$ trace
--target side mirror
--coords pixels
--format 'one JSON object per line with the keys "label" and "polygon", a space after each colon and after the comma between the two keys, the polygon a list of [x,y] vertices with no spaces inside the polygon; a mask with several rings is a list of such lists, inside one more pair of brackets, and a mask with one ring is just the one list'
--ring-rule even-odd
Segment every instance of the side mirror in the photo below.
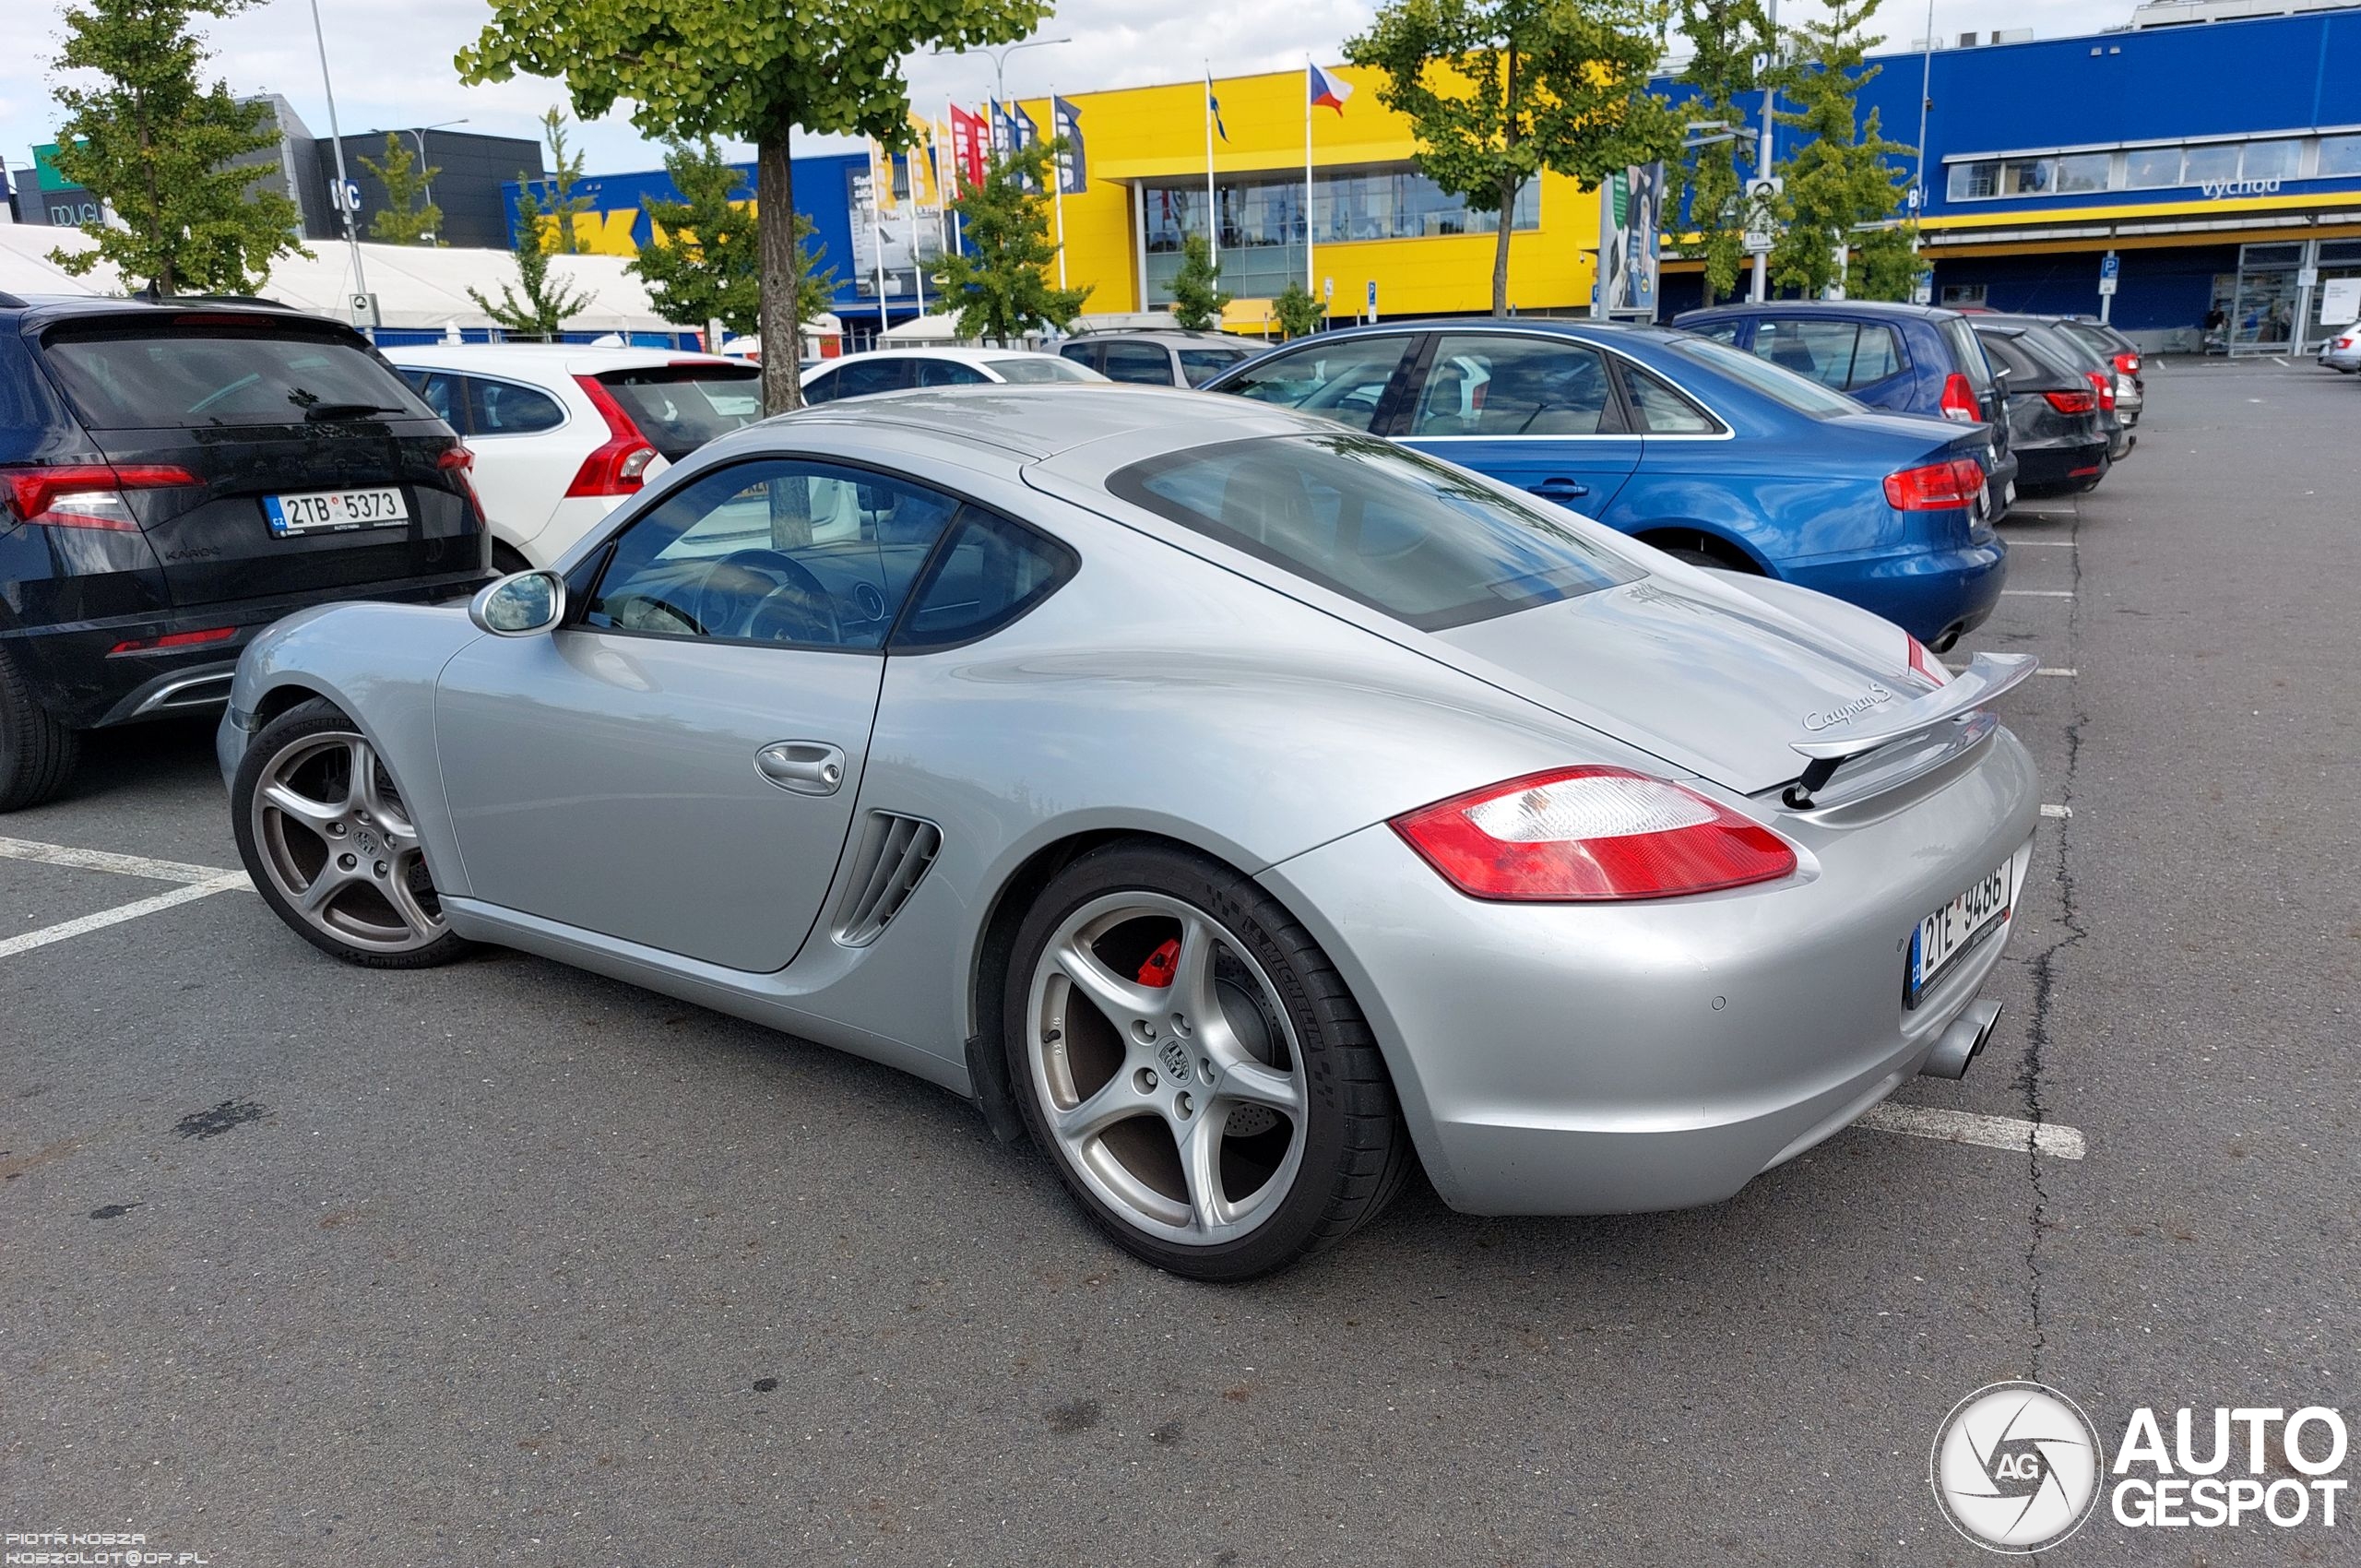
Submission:
{"label": "side mirror", "polygon": [[554,572],[528,571],[501,577],[481,589],[470,601],[469,613],[473,624],[482,631],[501,636],[523,636],[542,633],[555,626],[564,614],[565,583]]}

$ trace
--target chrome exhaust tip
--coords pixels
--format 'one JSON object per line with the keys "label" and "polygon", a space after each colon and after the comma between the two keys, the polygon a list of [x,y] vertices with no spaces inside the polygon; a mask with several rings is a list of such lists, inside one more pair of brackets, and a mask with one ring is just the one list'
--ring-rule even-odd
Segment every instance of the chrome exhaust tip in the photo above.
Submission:
{"label": "chrome exhaust tip", "polygon": [[1943,1032],[1920,1068],[1920,1075],[1957,1080],[1964,1077],[1971,1063],[1985,1048],[2003,1010],[1999,1002],[1979,1000],[1970,1004]]}

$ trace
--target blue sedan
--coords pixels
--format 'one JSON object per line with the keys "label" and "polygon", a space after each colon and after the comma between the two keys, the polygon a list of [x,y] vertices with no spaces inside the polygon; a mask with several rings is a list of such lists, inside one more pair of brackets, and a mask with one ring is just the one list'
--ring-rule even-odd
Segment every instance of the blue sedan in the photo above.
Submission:
{"label": "blue sedan", "polygon": [[1206,388],[1316,412],[1433,454],[1571,508],[1698,564],[1762,574],[1826,592],[1886,616],[1940,652],[1991,613],[2004,579],[2006,547],[1987,524],[1989,434],[1984,426],[1872,411],[1853,398],[1717,341],[1674,330],[1585,322],[1500,319],[1397,324],[1319,334],[1260,356],[1206,383]]}

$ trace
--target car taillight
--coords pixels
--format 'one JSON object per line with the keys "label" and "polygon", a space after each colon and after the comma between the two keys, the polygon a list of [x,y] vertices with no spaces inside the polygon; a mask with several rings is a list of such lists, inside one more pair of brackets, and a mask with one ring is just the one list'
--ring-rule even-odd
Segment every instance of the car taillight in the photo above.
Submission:
{"label": "car taillight", "polygon": [[1972,457],[1963,457],[1905,469],[1887,476],[1883,484],[1889,504],[1899,510],[1931,510],[1971,505],[1982,493],[1986,479],[1981,465]]}
{"label": "car taillight", "polygon": [[577,375],[575,381],[607,423],[611,438],[586,457],[565,493],[569,497],[627,495],[635,493],[644,485],[644,472],[658,454],[608,388],[593,376]]}
{"label": "car taillight", "polygon": [[1951,678],[1950,670],[1926,646],[1914,636],[1905,634],[1909,668],[1937,686],[1947,684]]}
{"label": "car taillight", "polygon": [[179,466],[88,464],[0,469],[0,487],[5,487],[10,510],[25,524],[137,532],[139,528],[124,491],[196,486],[201,481]]}
{"label": "car taillight", "polygon": [[2141,367],[2141,357],[2137,352],[2124,351],[2113,355],[2113,362],[2118,373],[2125,376],[2138,376]]}
{"label": "car taillight", "polygon": [[2103,410],[2113,410],[2116,407],[2116,395],[2112,379],[2103,372],[2093,371],[2086,374],[2094,387],[2099,408]]}
{"label": "car taillight", "polygon": [[167,634],[155,638],[123,641],[116,644],[109,651],[108,657],[211,644],[229,640],[236,636],[238,628],[233,625]]}
{"label": "car taillight", "polygon": [[1393,819],[1389,826],[1449,883],[1471,897],[1496,901],[1560,902],[1652,899],[1738,886],[1786,876],[1796,869],[1796,856],[1786,841],[1765,827],[1679,784],[1613,766],[1575,766],[1526,776],[1445,800]]}
{"label": "car taillight", "polygon": [[2057,411],[2066,414],[2086,414],[2094,411],[2098,405],[2096,392],[2059,391],[2047,391],[2042,395]]}
{"label": "car taillight", "polygon": [[1972,386],[1964,374],[1955,372],[1947,376],[1940,398],[1940,407],[1942,417],[1961,422],[1979,422],[1984,417]]}

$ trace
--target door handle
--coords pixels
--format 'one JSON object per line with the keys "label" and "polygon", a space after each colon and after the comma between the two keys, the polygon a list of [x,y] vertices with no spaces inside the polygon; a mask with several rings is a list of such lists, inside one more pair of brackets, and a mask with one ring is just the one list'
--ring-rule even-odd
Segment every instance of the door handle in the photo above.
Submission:
{"label": "door handle", "polygon": [[755,754],[756,768],[768,782],[795,793],[815,796],[834,795],[843,780],[845,757],[841,748],[828,743],[803,741],[784,741],[765,745]]}
{"label": "door handle", "polygon": [[1542,481],[1530,487],[1532,493],[1552,501],[1577,498],[1587,495],[1590,492],[1588,486],[1569,478],[1553,477]]}

